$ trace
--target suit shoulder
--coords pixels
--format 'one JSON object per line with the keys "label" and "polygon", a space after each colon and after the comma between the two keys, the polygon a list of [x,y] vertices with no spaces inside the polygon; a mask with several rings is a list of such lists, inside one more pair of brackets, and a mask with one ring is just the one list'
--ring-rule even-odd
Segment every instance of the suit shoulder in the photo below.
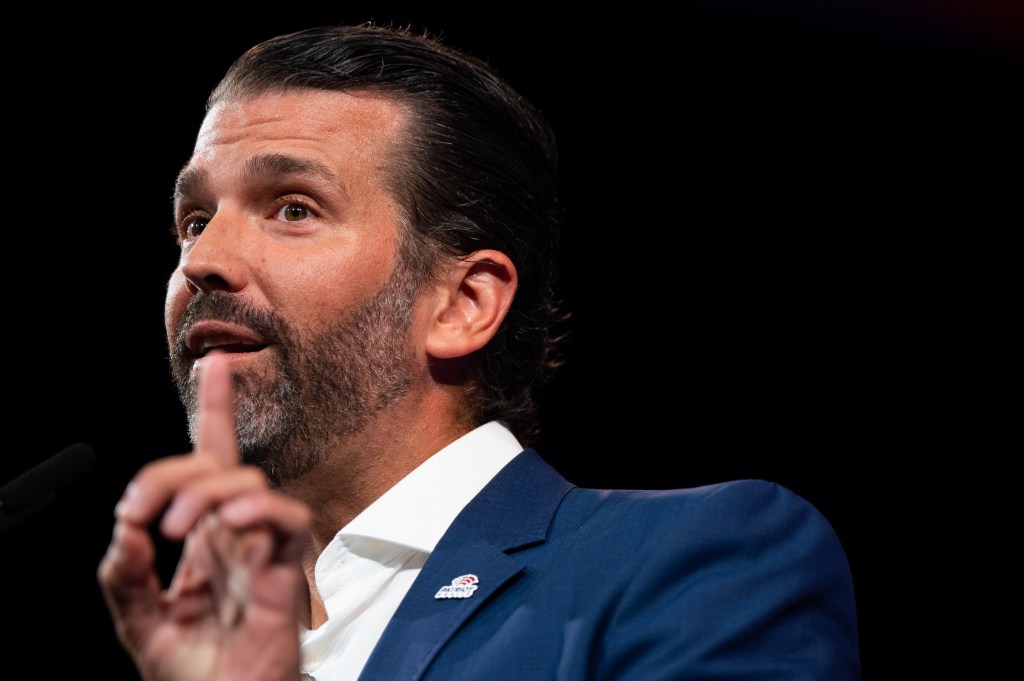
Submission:
{"label": "suit shoulder", "polygon": [[663,490],[598,490],[576,489],[573,494],[595,495],[598,500],[596,511],[597,516],[606,513],[619,516],[635,514],[649,522],[657,519],[667,523],[725,523],[764,528],[766,524],[792,522],[822,524],[830,528],[828,521],[812,503],[783,485],[765,480],[743,479],[695,487]]}
{"label": "suit shoulder", "polygon": [[794,568],[832,575],[839,580],[850,580],[849,566],[844,548],[831,524],[813,504],[781,484],[760,480],[739,480],[698,487],[666,490],[573,490],[569,496],[594,496],[585,506],[590,506],[576,539],[588,538],[599,543],[615,543],[628,554],[648,557],[661,556],[667,563],[731,556],[733,560],[763,563],[767,560],[789,562]]}
{"label": "suit shoulder", "polygon": [[642,661],[652,665],[646,670],[638,668],[637,678],[689,678],[691,669],[707,669],[706,677],[735,678],[734,659],[779,670],[779,678],[856,679],[859,666],[857,621],[852,578],[843,548],[827,519],[810,502],[781,484],[760,480],[738,480],[699,487],[664,490],[603,490],[576,488],[567,495],[563,509],[572,520],[560,519],[551,541],[562,543],[553,573],[575,575],[580,600],[607,613],[608,633],[602,639],[605,658],[635,661],[635,636],[658,643],[663,653]]}

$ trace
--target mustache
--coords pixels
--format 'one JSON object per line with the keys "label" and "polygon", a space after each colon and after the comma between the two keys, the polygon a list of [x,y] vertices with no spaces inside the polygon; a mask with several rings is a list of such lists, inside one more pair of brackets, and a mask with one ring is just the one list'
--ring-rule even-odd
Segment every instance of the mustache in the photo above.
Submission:
{"label": "mustache", "polygon": [[286,322],[273,310],[263,309],[233,295],[222,291],[215,291],[208,293],[200,293],[189,301],[181,317],[176,324],[174,345],[177,356],[184,357],[190,353],[187,343],[188,329],[198,321],[214,320],[227,322],[250,328],[269,344],[279,344],[293,336]]}

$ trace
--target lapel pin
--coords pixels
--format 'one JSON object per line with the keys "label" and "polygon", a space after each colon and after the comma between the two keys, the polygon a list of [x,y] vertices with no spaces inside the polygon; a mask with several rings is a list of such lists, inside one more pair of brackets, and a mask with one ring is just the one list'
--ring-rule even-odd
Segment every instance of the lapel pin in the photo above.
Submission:
{"label": "lapel pin", "polygon": [[470,597],[477,590],[479,581],[478,577],[472,574],[468,574],[453,579],[450,585],[443,586],[435,595],[435,599],[464,598]]}

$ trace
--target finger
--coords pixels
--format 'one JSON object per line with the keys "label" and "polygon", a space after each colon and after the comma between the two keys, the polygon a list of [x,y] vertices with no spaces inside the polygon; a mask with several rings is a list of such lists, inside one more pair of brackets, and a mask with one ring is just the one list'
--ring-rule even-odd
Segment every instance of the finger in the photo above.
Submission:
{"label": "finger", "polygon": [[119,636],[123,639],[129,629],[137,629],[145,624],[138,619],[154,612],[161,595],[161,585],[154,566],[155,550],[146,528],[119,520],[115,524],[112,540],[98,567],[97,577],[102,595],[117,624]]}
{"label": "finger", "polygon": [[267,488],[266,477],[258,468],[245,466],[226,469],[210,457],[201,457],[190,455],[177,455],[151,462],[142,468],[129,484],[114,510],[117,517],[139,525],[150,524],[162,511],[161,529],[169,538],[181,539],[203,514],[229,498],[240,494]]}
{"label": "finger", "polygon": [[221,625],[227,627],[236,624],[241,617],[249,600],[249,587],[251,575],[250,565],[254,563],[253,552],[265,551],[273,543],[268,531],[251,530],[240,532],[232,530],[221,522],[216,514],[205,516],[203,525],[207,529],[206,538],[209,549],[206,554],[209,560],[210,587],[216,604]]}
{"label": "finger", "polygon": [[226,526],[239,530],[260,527],[270,527],[279,538],[279,543],[291,546],[297,543],[301,549],[308,540],[312,517],[310,509],[304,504],[288,497],[268,491],[240,495],[222,504],[218,511],[218,515]]}
{"label": "finger", "polygon": [[200,369],[198,392],[198,408],[195,450],[198,455],[211,457],[226,466],[234,466],[240,462],[240,456],[238,451],[234,425],[231,373],[229,362],[221,353],[214,351],[203,358]]}
{"label": "finger", "polygon": [[[180,558],[167,590],[167,596],[171,598],[179,598],[183,593],[191,591],[198,591],[200,586],[208,581],[210,573],[207,569],[207,562],[202,555],[207,538],[207,532],[204,523],[199,521],[189,531],[185,538]],[[207,518],[212,516],[207,515],[202,517]]]}
{"label": "finger", "polygon": [[218,526],[216,514],[204,514],[186,537],[181,558],[165,595],[170,599],[181,600],[194,593],[199,593],[209,588],[212,592],[214,602],[219,601],[225,591],[220,586],[223,582],[224,561],[218,557],[218,551],[222,551],[228,539]]}
{"label": "finger", "polygon": [[217,473],[194,478],[177,490],[161,521],[161,529],[168,538],[182,538],[198,521],[200,517],[228,500],[240,495],[267,490],[266,476],[257,468],[245,466],[227,469],[219,469]]}
{"label": "finger", "polygon": [[224,470],[220,464],[209,458],[197,457],[190,455],[179,455],[166,457],[146,464],[135,476],[126,488],[115,509],[115,515],[119,518],[141,526],[149,524],[164,510],[174,497],[189,485],[207,477],[223,474]]}

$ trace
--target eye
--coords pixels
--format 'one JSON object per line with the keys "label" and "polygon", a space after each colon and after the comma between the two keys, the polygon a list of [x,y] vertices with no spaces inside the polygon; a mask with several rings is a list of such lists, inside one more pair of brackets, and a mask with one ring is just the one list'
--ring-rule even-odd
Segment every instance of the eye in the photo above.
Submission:
{"label": "eye", "polygon": [[208,218],[201,216],[192,215],[185,218],[181,224],[182,235],[185,240],[193,240],[199,237],[205,229],[208,223]]}
{"label": "eye", "polygon": [[283,206],[278,210],[277,217],[285,221],[294,222],[302,221],[310,217],[310,210],[301,204],[294,203],[290,203]]}

